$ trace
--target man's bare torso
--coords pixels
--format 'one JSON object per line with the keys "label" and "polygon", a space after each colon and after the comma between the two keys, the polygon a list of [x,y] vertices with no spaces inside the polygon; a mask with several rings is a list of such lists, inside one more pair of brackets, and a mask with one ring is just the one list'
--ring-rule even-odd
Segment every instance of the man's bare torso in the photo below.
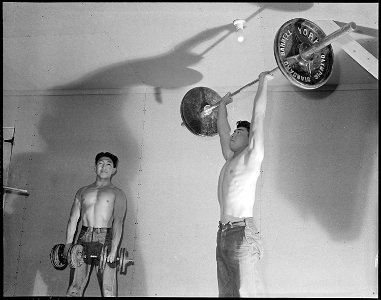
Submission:
{"label": "man's bare torso", "polygon": [[83,226],[99,228],[109,228],[112,226],[114,205],[116,197],[117,189],[114,185],[109,185],[102,187],[98,187],[94,184],[82,188],[79,194],[81,205],[81,212],[82,224]]}
{"label": "man's bare torso", "polygon": [[218,186],[218,198],[220,206],[220,221],[224,223],[241,219],[253,216],[253,208],[255,200],[256,183],[260,173],[260,169],[261,161],[250,165],[248,165],[247,160],[248,150],[246,148],[237,156],[227,160],[221,171]]}

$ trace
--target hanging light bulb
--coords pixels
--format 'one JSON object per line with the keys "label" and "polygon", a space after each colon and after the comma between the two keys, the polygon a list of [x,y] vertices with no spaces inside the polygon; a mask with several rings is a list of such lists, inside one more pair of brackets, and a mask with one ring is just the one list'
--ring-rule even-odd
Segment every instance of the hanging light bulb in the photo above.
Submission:
{"label": "hanging light bulb", "polygon": [[233,25],[236,27],[237,39],[238,42],[242,43],[245,39],[243,32],[243,29],[245,26],[246,21],[241,19],[237,19],[233,21]]}

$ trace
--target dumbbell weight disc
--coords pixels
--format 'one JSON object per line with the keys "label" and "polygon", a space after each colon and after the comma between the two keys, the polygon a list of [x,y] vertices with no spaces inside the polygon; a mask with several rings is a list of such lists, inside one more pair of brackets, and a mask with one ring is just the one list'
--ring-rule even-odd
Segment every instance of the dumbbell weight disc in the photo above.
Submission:
{"label": "dumbbell weight disc", "polygon": [[52,264],[55,269],[59,270],[63,270],[67,267],[68,263],[67,259],[65,258],[63,254],[65,246],[65,244],[57,244],[55,245],[54,245],[50,253],[50,259]]}

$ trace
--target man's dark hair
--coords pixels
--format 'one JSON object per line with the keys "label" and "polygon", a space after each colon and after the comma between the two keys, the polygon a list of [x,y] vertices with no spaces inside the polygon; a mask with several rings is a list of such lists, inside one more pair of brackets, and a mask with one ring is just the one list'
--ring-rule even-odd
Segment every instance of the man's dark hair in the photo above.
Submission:
{"label": "man's dark hair", "polygon": [[236,123],[237,127],[237,128],[242,127],[247,128],[248,132],[250,132],[250,124],[251,126],[250,122],[246,121],[239,121]]}
{"label": "man's dark hair", "polygon": [[118,157],[109,152],[101,152],[97,154],[95,158],[95,164],[97,164],[98,160],[102,157],[107,157],[111,159],[113,163],[115,169],[117,167],[118,161]]}

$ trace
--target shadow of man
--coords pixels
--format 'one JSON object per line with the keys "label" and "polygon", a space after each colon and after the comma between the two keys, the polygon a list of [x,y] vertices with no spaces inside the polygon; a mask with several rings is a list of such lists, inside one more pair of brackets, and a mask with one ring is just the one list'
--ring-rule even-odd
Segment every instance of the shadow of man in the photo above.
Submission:
{"label": "shadow of man", "polygon": [[231,24],[229,24],[205,30],[174,47],[172,51],[156,56],[117,63],[111,65],[91,72],[77,79],[62,85],[53,87],[52,90],[80,90],[103,89],[120,89],[143,84],[152,87],[157,96],[156,99],[161,104],[161,89],[175,89],[197,83],[203,78],[202,74],[190,67],[200,62],[203,58],[203,54],[195,54],[190,51],[198,45],[209,40],[226,30],[232,32]]}

